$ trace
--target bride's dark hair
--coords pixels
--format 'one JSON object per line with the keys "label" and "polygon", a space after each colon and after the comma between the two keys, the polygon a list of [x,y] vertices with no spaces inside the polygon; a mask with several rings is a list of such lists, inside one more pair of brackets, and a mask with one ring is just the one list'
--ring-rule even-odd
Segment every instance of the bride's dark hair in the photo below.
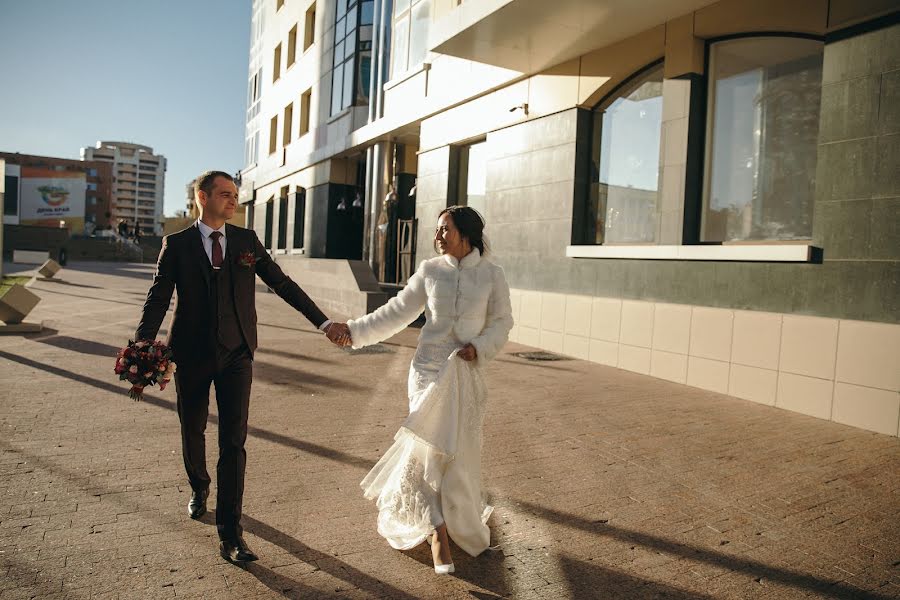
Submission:
{"label": "bride's dark hair", "polygon": [[[438,218],[445,214],[449,214],[456,228],[459,232],[462,238],[467,239],[471,246],[478,249],[483,257],[488,251],[489,247],[483,233],[485,222],[480,213],[471,207],[455,205],[444,209],[439,213]],[[439,252],[436,240],[434,246],[436,252]]]}

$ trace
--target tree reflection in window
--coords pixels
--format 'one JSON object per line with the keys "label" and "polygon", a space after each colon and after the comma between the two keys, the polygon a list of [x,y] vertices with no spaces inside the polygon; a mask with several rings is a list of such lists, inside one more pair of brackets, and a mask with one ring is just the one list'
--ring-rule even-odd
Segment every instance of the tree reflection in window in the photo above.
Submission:
{"label": "tree reflection in window", "polygon": [[656,239],[660,160],[660,136],[662,116],[662,88],[663,70],[661,64],[649,67],[622,86],[595,109],[593,113],[591,179],[588,213],[588,241],[598,244],[609,243],[650,243]]}
{"label": "tree reflection in window", "polygon": [[807,239],[811,237],[822,75],[823,43],[817,40],[793,37],[751,37],[714,43],[710,50],[710,72],[705,190],[701,240],[708,242]]}

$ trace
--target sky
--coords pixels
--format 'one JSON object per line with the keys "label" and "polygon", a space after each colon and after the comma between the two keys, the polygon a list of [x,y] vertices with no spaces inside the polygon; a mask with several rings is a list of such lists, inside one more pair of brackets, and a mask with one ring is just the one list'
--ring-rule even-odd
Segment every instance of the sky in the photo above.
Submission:
{"label": "sky", "polygon": [[146,145],[167,158],[164,213],[168,216],[185,209],[185,185],[208,168],[234,173],[242,169],[249,52],[250,0],[0,0],[0,151],[79,159],[81,147],[94,146],[98,140],[126,141]]}

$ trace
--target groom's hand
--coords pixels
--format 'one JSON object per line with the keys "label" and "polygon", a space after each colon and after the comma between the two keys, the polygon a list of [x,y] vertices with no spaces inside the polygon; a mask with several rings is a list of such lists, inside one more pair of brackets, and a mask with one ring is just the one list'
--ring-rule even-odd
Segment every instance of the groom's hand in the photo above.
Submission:
{"label": "groom's hand", "polygon": [[338,323],[332,322],[325,332],[329,340],[340,347],[344,347],[352,344],[352,339],[349,327],[346,323]]}

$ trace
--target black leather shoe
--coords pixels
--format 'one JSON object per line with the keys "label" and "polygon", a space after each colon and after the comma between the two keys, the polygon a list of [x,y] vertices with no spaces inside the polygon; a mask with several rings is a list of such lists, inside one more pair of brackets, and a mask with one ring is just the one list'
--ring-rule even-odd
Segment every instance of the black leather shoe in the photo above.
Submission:
{"label": "black leather shoe", "polygon": [[220,541],[220,555],[226,560],[233,563],[251,562],[258,560],[258,556],[251,550],[241,536],[238,536],[234,539]]}
{"label": "black leather shoe", "polygon": [[188,512],[191,519],[198,519],[206,513],[207,509],[206,503],[210,491],[207,489],[202,491],[193,491],[188,506]]}

